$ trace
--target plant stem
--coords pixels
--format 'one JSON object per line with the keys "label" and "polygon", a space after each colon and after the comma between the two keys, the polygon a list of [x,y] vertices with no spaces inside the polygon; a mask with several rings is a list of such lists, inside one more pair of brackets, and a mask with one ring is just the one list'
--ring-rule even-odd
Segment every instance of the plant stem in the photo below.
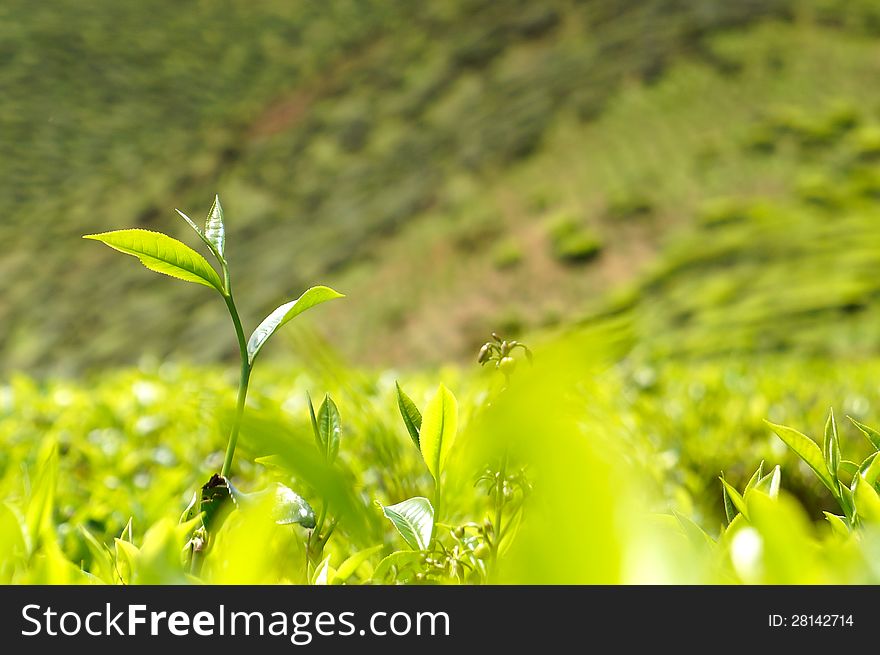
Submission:
{"label": "plant stem", "polygon": [[227,446],[221,476],[228,477],[231,467],[237,442],[240,425],[247,397],[249,380],[252,367],[248,357],[247,345],[242,326],[232,295],[227,282],[227,292],[224,297],[234,325],[239,345],[241,360],[241,370],[236,411]]}

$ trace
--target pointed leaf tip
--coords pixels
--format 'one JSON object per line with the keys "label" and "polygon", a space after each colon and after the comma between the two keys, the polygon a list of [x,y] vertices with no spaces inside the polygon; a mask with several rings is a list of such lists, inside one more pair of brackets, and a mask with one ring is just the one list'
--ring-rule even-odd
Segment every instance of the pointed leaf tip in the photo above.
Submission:
{"label": "pointed leaf tip", "polygon": [[225,228],[223,211],[218,194],[216,196],[206,219],[204,233],[206,238],[212,245],[220,257],[224,257],[225,245]]}

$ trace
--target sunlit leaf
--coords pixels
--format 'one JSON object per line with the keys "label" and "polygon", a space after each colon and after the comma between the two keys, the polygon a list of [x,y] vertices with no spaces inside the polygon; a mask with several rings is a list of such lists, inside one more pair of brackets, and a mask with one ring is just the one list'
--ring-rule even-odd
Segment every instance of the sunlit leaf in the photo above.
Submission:
{"label": "sunlit leaf", "polygon": [[830,525],[834,533],[840,536],[847,537],[849,536],[849,528],[845,518],[826,511],[823,511],[824,516]]}
{"label": "sunlit leaf", "polygon": [[225,229],[223,211],[220,202],[219,195],[215,195],[214,201],[206,219],[204,233],[207,240],[214,248],[221,258],[225,258]]}
{"label": "sunlit leaf", "polygon": [[219,276],[203,256],[181,242],[163,234],[141,229],[128,229],[84,236],[83,238],[99,241],[118,251],[137,257],[146,268],[176,278],[214,288],[223,293],[223,284]]}
{"label": "sunlit leaf", "polygon": [[420,432],[422,424],[422,417],[421,413],[409,396],[404,393],[399,383],[396,383],[397,397],[399,410],[407,430],[414,444],[420,449]]}
{"label": "sunlit leaf", "polygon": [[830,476],[821,450],[813,440],[794,429],[784,426],[765,421],[777,435],[785,443],[813,470],[827,488],[832,491],[835,497],[839,497],[840,492],[835,479]]}
{"label": "sunlit leaf", "polygon": [[318,286],[309,289],[297,299],[281,305],[268,316],[263,321],[252,334],[247,344],[247,353],[251,365],[267,341],[278,329],[297,316],[315,306],[331,300],[344,297],[343,295],[328,287]]}
{"label": "sunlit leaf", "polygon": [[437,393],[427,406],[420,431],[420,447],[425,463],[435,480],[438,482],[450,450],[457,434],[457,427],[458,413],[457,402],[451,391],[441,384]]}
{"label": "sunlit leaf", "polygon": [[746,483],[745,492],[747,492],[754,487],[763,476],[763,469],[764,461],[762,460],[758,467],[751,477],[747,484]]}
{"label": "sunlit leaf", "polygon": [[840,461],[840,452],[838,432],[834,414],[832,409],[826,422],[823,446],[823,454],[828,472],[831,478],[836,481],[838,474],[838,468]]}
{"label": "sunlit leaf", "polygon": [[382,507],[383,513],[392,523],[408,545],[415,550],[424,550],[428,548],[432,536],[434,517],[434,510],[429,500],[423,497],[414,497],[393,505]]}
{"label": "sunlit leaf", "polygon": [[876,451],[880,451],[880,432],[864,424],[863,424],[851,417],[848,417],[851,422],[859,429],[872,445]]}
{"label": "sunlit leaf", "polygon": [[748,518],[747,506],[745,501],[741,494],[723,478],[720,478],[724,489],[731,502],[739,513]]}

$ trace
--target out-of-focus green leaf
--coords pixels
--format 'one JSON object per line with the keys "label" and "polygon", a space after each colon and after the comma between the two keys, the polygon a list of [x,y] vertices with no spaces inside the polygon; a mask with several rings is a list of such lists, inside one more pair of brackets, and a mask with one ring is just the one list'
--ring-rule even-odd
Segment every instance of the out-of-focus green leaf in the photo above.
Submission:
{"label": "out-of-focus green leaf", "polygon": [[755,484],[754,489],[767,494],[772,498],[776,498],[778,497],[781,485],[781,469],[779,465],[776,465],[772,471],[762,478]]}
{"label": "out-of-focus green leaf", "polygon": [[866,425],[861,423],[852,417],[848,417],[851,422],[859,429],[872,445],[876,451],[880,451],[880,432]]}
{"label": "out-of-focus green leaf", "polygon": [[327,555],[318,566],[315,571],[310,582],[312,585],[323,586],[331,584],[334,576],[332,567],[330,565],[330,555]]}
{"label": "out-of-focus green leaf", "polygon": [[859,468],[859,473],[868,484],[876,487],[877,483],[880,478],[880,457],[876,452],[867,458]]}
{"label": "out-of-focus green leaf", "polygon": [[445,386],[441,384],[436,394],[426,408],[420,432],[420,448],[425,462],[434,479],[439,482],[448,454],[457,435],[458,408],[456,398]]}
{"label": "out-of-focus green leaf", "polygon": [[408,545],[415,550],[425,550],[429,546],[433,529],[434,517],[434,510],[429,500],[423,497],[414,497],[393,505],[387,506],[381,506],[384,514],[392,523]]}
{"label": "out-of-focus green leaf", "polygon": [[840,494],[839,488],[835,479],[830,476],[822,452],[816,443],[805,435],[791,428],[765,421],[777,435],[785,443],[813,470],[823,483],[837,498]]}
{"label": "out-of-focus green leaf", "polygon": [[54,505],[58,472],[58,459],[57,446],[52,442],[47,442],[42,451],[37,467],[37,474],[32,489],[25,514],[25,518],[31,548],[36,549],[43,535],[51,538],[53,533],[52,514]]}
{"label": "out-of-focus green leaf", "polygon": [[419,551],[397,551],[392,553],[380,561],[374,571],[371,579],[374,584],[383,584],[396,581],[404,581],[410,579],[417,571],[419,567],[420,555]]}
{"label": "out-of-focus green leaf", "polygon": [[870,484],[861,476],[857,476],[853,497],[857,517],[861,521],[873,524],[880,523],[880,496],[871,484]]}
{"label": "out-of-focus green leaf", "polygon": [[422,424],[422,417],[421,413],[415,404],[408,395],[404,393],[398,381],[396,385],[398,405],[401,416],[408,432],[416,448],[420,449],[420,432]]}
{"label": "out-of-focus green leaf", "polygon": [[118,251],[137,257],[146,268],[176,278],[214,288],[223,294],[224,288],[221,279],[204,257],[178,240],[163,234],[141,229],[128,229],[84,236],[83,238],[99,241]]}
{"label": "out-of-focus green leaf", "polygon": [[823,511],[824,516],[830,525],[833,533],[845,537],[849,537],[849,528],[845,518],[826,511]]}
{"label": "out-of-focus green leaf", "polygon": [[715,547],[715,541],[698,525],[692,520],[679,512],[673,510],[673,514],[678,522],[685,535],[691,543],[700,548],[708,546]]}
{"label": "out-of-focus green leaf", "polygon": [[297,299],[281,305],[264,319],[262,323],[254,330],[247,344],[247,354],[251,364],[270,337],[281,327],[297,316],[311,308],[331,300],[344,297],[345,296],[326,286],[318,286],[309,289]]}
{"label": "out-of-focus green leaf", "polygon": [[[739,511],[733,503],[727,491],[727,484],[722,484],[722,492],[725,514],[728,525],[732,522],[735,517],[739,514]],[[721,476],[722,483],[724,482],[723,472]]]}
{"label": "out-of-focus green leaf", "polygon": [[374,555],[380,552],[384,546],[380,544],[375,546],[356,552],[345,560],[337,569],[332,584],[342,584],[348,580],[358,569]]}

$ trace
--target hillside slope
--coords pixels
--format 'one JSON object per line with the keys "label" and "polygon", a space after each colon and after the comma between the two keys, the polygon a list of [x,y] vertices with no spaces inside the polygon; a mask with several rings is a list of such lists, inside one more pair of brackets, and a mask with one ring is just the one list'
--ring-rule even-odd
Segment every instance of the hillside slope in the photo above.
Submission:
{"label": "hillside slope", "polygon": [[230,260],[238,280],[238,295],[251,324],[281,301],[313,282],[334,283],[350,295],[345,307],[329,308],[320,324],[345,353],[367,364],[430,361],[464,356],[489,329],[516,330],[562,323],[652,262],[671,226],[687,224],[705,197],[756,191],[785,194],[796,156],[756,164],[736,147],[734,134],[752,129],[757,102],[808,106],[832,97],[869,104],[878,44],[869,34],[871,3],[713,2],[546,2],[462,0],[425,9],[405,2],[247,3],[230,0],[209,5],[158,2],[143,6],[66,3],[45,10],[17,0],[3,7],[0,85],[9,101],[0,114],[4,142],[1,239],[10,246],[0,263],[4,283],[0,304],[2,368],[63,371],[136,360],[142,353],[210,361],[234,356],[233,340],[203,336],[230,333],[221,307],[199,289],[161,280],[77,238],[83,233],[137,225],[187,236],[172,207],[199,215],[219,191],[227,208]]}

